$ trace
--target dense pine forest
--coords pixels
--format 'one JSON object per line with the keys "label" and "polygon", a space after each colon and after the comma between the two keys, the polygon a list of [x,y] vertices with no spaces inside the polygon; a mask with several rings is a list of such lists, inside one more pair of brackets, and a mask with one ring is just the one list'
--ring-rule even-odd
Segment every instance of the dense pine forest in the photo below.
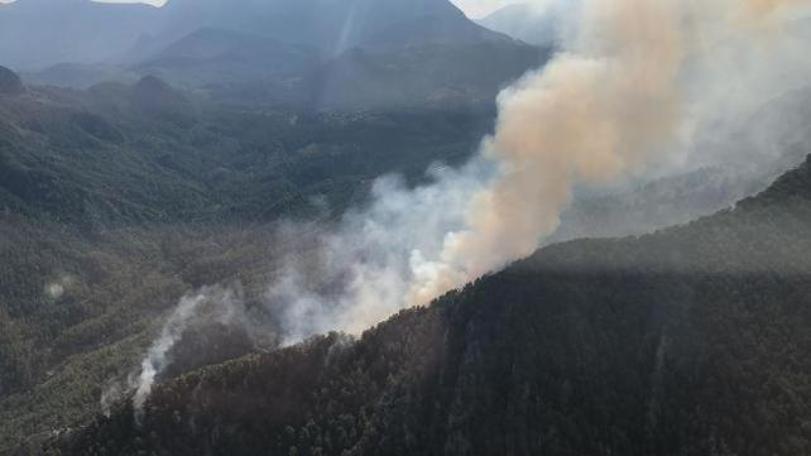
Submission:
{"label": "dense pine forest", "polygon": [[370,456],[374,455],[523,456],[811,456],[811,66],[806,59],[811,27],[811,2],[802,0],[147,0],[0,0],[0,456]]}
{"label": "dense pine forest", "polygon": [[0,330],[0,449],[55,428],[77,424],[95,414],[107,381],[136,364],[166,312],[187,291],[211,284],[239,282],[249,297],[257,298],[278,265],[275,260],[287,248],[278,237],[277,223],[281,218],[319,220],[327,224],[350,204],[363,202],[373,179],[386,172],[402,173],[416,183],[431,164],[456,163],[467,157],[492,123],[493,106],[458,110],[399,110],[382,112],[324,113],[232,107],[199,99],[150,76],[133,85],[103,84],[85,91],[47,87],[27,87],[9,70],[7,91],[0,95]]}
{"label": "dense pine forest", "polygon": [[142,422],[136,423],[131,405],[122,402],[109,418],[99,417],[91,427],[64,433],[50,443],[49,454],[287,454],[300,455],[393,454],[720,455],[753,454],[796,455],[810,452],[811,365],[805,355],[811,347],[809,300],[810,291],[811,161],[783,176],[764,193],[739,203],[735,208],[689,224],[636,238],[575,241],[542,249],[532,257],[435,301],[430,307],[406,311],[352,341],[338,334],[315,338],[306,344],[266,355],[255,355],[192,372],[165,384],[149,399]]}

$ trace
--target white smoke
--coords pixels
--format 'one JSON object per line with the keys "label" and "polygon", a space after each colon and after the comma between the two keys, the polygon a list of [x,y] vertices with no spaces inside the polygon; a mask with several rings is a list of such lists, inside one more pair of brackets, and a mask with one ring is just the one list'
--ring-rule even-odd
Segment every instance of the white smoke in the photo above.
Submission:
{"label": "white smoke", "polygon": [[[269,288],[268,299],[281,310],[288,344],[331,328],[356,334],[404,307],[427,304],[431,299],[535,251],[541,239],[557,229],[560,212],[569,204],[573,188],[580,182],[607,183],[656,163],[674,162],[674,151],[685,150],[694,117],[704,103],[707,94],[701,87],[713,89],[728,80],[728,73],[706,71],[714,44],[746,36],[747,43],[770,43],[759,35],[763,29],[777,29],[779,8],[799,1],[775,1],[589,0],[582,2],[572,36],[565,41],[567,47],[542,69],[529,74],[499,96],[499,117],[494,135],[484,140],[479,154],[464,168],[433,173],[431,183],[411,190],[390,176],[377,182],[369,207],[348,213],[336,228],[316,236],[314,254],[289,257],[285,270]],[[739,56],[750,62],[761,55]]]}
{"label": "white smoke", "polygon": [[[444,293],[533,252],[541,240],[558,228],[560,212],[571,202],[573,188],[582,183],[607,183],[650,167],[685,159],[692,133],[712,108],[727,109],[720,100],[705,100],[728,80],[732,69],[713,66],[712,51],[731,42],[769,44],[790,16],[781,16],[784,7],[801,1],[731,0],[583,0],[571,35],[564,40],[565,48],[542,69],[529,74],[499,96],[499,116],[494,135],[483,140],[480,152],[466,165],[458,169],[435,167],[429,174],[428,183],[411,189],[396,177],[383,177],[375,183],[369,205],[346,213],[336,225],[313,230],[312,226],[289,224],[279,237],[295,247],[282,260],[283,266],[267,290],[266,299],[281,320],[284,344],[292,344],[315,334],[333,330],[356,334],[406,307],[425,304]],[[168,364],[167,355],[206,298],[206,292],[183,299],[143,361],[136,388],[135,407],[141,410],[159,374]],[[735,55],[751,66],[763,53]],[[779,39],[771,42],[771,51],[782,56]],[[766,75],[758,81],[775,80],[765,68]],[[727,96],[741,97],[737,90]]]}
{"label": "white smoke", "polygon": [[158,339],[154,341],[146,356],[141,364],[141,371],[138,377],[133,403],[136,410],[141,410],[152,389],[157,375],[165,369],[168,364],[167,355],[185,331],[190,320],[207,296],[201,294],[193,296],[187,296],[182,298],[173,313],[165,324]]}
{"label": "white smoke", "polygon": [[481,190],[494,176],[492,163],[480,156],[459,170],[437,167],[430,172],[430,183],[410,190],[401,179],[391,176],[379,179],[373,186],[371,203],[365,208],[349,211],[335,227],[326,227],[302,240],[301,235],[311,231],[293,225],[284,230],[282,237],[299,247],[281,261],[285,266],[267,292],[266,299],[280,316],[286,344],[295,343],[309,336],[334,329],[356,334],[403,308],[414,278],[431,273],[430,266],[422,256],[422,252],[440,251],[443,242],[442,234],[462,229],[465,225],[465,207],[471,195]]}
{"label": "white smoke", "polygon": [[146,402],[149,397],[156,382],[160,376],[170,365],[172,361],[170,355],[173,349],[190,327],[214,323],[225,325],[247,325],[243,305],[238,288],[204,287],[198,291],[182,297],[162,328],[159,337],[154,340],[140,364],[139,370],[130,374],[125,381],[111,381],[103,391],[101,399],[102,411],[108,416],[112,405],[132,393],[132,400],[137,421],[141,419]]}

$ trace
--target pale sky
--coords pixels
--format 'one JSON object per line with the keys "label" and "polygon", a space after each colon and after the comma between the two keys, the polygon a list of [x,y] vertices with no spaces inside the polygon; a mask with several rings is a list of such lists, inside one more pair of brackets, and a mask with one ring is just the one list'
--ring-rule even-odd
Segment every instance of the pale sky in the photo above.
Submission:
{"label": "pale sky", "polygon": [[[517,3],[538,3],[544,0],[451,0],[471,18],[480,18],[506,5]],[[140,0],[142,2],[157,5],[162,5],[167,0]],[[102,0],[111,3],[132,3],[139,0]],[[0,3],[6,3],[12,0],[0,0]]]}

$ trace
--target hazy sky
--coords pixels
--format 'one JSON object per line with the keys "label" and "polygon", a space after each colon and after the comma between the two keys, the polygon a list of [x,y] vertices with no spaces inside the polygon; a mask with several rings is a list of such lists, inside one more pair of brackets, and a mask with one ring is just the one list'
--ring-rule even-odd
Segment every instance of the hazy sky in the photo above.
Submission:
{"label": "hazy sky", "polygon": [[[473,18],[477,18],[482,17],[499,8],[510,4],[519,3],[540,3],[545,0],[450,0],[454,3],[468,15]],[[167,0],[139,0],[144,3],[159,5],[163,4]],[[138,0],[102,0],[111,3],[131,3]],[[11,0],[0,0],[0,3],[5,3]]]}

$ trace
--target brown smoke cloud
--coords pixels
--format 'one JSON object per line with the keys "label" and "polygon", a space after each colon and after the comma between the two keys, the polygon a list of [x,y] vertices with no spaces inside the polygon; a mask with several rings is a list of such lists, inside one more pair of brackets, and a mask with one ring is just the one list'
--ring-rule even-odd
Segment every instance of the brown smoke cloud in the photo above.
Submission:
{"label": "brown smoke cloud", "polygon": [[[494,135],[483,142],[482,153],[461,169],[436,171],[430,184],[413,189],[384,178],[375,183],[371,206],[345,214],[339,226],[321,234],[304,236],[313,227],[294,225],[280,234],[280,243],[294,245],[282,271],[268,289],[267,298],[282,318],[284,345],[296,343],[313,334],[335,329],[356,334],[406,306],[425,304],[437,296],[535,251],[541,239],[556,230],[562,209],[569,204],[573,187],[579,182],[606,182],[617,178],[663,154],[688,119],[684,72],[697,53],[713,54],[713,46],[702,45],[700,35],[747,35],[746,44],[764,38],[760,31],[781,8],[809,1],[793,0],[584,0],[577,36],[567,51],[559,54],[542,70],[531,73],[499,96],[499,115]],[[212,300],[229,314],[239,309],[237,295],[226,290],[208,289],[182,300],[145,357],[134,385],[136,410],[144,404],[161,369],[168,364],[167,354],[205,303]],[[319,245],[317,259],[301,258],[295,242]],[[756,54],[746,53],[747,63],[763,64]],[[700,83],[699,98],[714,90]],[[721,77],[709,78],[728,84],[726,67]],[[493,180],[491,170],[493,163],[501,170]]]}
{"label": "brown smoke cloud", "polygon": [[808,2],[804,0],[747,0],[749,9],[748,13],[752,14],[756,17],[763,17],[772,13],[784,7],[803,4]]}
{"label": "brown smoke cloud", "polygon": [[614,178],[642,160],[654,145],[664,140],[674,131],[679,119],[679,87],[677,82],[684,55],[679,12],[674,2],[642,0],[593,0],[583,9],[587,12],[581,20],[580,51],[559,54],[544,70],[527,76],[499,97],[500,114],[495,134],[486,143],[487,152],[504,166],[503,174],[493,187],[477,194],[469,210],[469,230],[450,236],[441,257],[445,265],[436,276],[415,286],[413,301],[423,302],[470,279],[535,251],[541,237],[550,233],[557,227],[561,210],[570,200],[573,183],[578,180],[602,181]]}
{"label": "brown smoke cloud", "polygon": [[[284,344],[291,344],[323,331],[340,330],[356,334],[405,307],[425,304],[445,292],[532,253],[559,225],[559,214],[571,202],[573,189],[580,183],[608,183],[687,155],[685,145],[698,122],[736,112],[738,102],[727,108],[728,97],[743,101],[753,89],[746,78],[730,81],[734,73],[764,67],[761,56],[768,53],[768,36],[785,24],[779,10],[801,0],[579,0],[584,3],[564,16],[578,14],[570,37],[566,26],[565,48],[542,69],[527,75],[498,97],[499,114],[494,134],[483,142],[481,152],[459,169],[443,168],[428,174],[429,182],[414,189],[387,177],[376,181],[369,205],[347,212],[339,222],[313,237],[319,253],[314,261],[302,261],[294,250],[268,289],[267,298],[282,321]],[[766,64],[767,81],[780,83]],[[749,43],[765,42],[757,54]],[[291,228],[294,240],[306,229]],[[728,55],[718,51],[729,47],[737,51]]]}
{"label": "brown smoke cloud", "polygon": [[[675,0],[590,0],[585,2],[574,49],[560,54],[543,69],[526,77],[499,97],[499,116],[495,134],[485,142],[485,151],[503,167],[502,174],[495,184],[476,195],[468,210],[468,229],[448,235],[433,274],[417,278],[411,290],[410,304],[421,304],[472,279],[534,252],[540,239],[557,229],[560,211],[570,202],[572,189],[576,182],[601,182],[615,179],[654,156],[673,138],[682,123],[680,76],[691,49],[686,18],[702,13],[703,1],[693,5],[697,10],[689,11],[688,2]],[[725,13],[759,19],[769,17],[782,7],[804,2],[800,0],[734,0],[721,6]]]}

